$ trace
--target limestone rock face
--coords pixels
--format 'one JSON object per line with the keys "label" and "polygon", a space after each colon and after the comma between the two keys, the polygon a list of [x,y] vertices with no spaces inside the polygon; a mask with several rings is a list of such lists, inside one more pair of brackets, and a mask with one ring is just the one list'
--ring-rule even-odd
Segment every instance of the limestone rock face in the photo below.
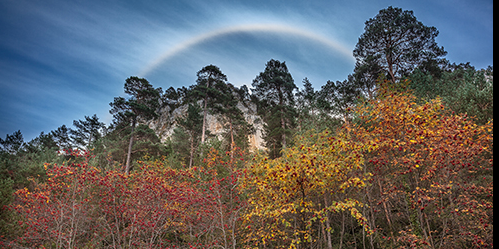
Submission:
{"label": "limestone rock face", "polygon": [[[157,136],[161,139],[161,142],[165,142],[169,137],[173,135],[174,130],[177,125],[176,119],[185,116],[187,112],[188,105],[183,105],[172,110],[167,105],[159,111],[160,116],[156,119],[148,122],[147,125],[156,132]],[[243,113],[246,121],[254,127],[254,132],[248,136],[250,151],[254,151],[260,149],[265,149],[262,133],[263,129],[263,124],[260,118],[256,113],[256,105],[252,103],[249,103],[248,108],[242,104],[240,102],[237,106]],[[229,129],[228,125],[221,123],[217,117],[208,113],[207,118],[207,128],[209,131],[220,139],[223,133]]]}
{"label": "limestone rock face", "polygon": [[263,122],[260,118],[256,113],[256,105],[252,103],[247,107],[239,103],[237,106],[243,113],[246,121],[253,126],[254,130],[253,134],[250,134],[248,137],[250,151],[254,151],[260,149],[265,149],[263,137]]}

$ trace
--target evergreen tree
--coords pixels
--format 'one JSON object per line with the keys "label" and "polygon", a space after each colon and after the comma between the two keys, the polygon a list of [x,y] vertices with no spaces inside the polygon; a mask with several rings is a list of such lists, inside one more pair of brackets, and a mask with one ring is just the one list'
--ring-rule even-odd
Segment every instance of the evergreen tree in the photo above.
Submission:
{"label": "evergreen tree", "polygon": [[14,155],[21,151],[23,149],[24,141],[22,134],[20,130],[18,130],[11,135],[7,134],[5,139],[4,141],[1,137],[0,140],[0,145],[3,147],[0,147],[0,151],[2,151],[10,154],[14,154]]}
{"label": "evergreen tree", "polygon": [[295,126],[296,111],[294,107],[294,95],[293,91],[297,88],[291,75],[288,71],[286,64],[277,60],[272,59],[266,63],[265,71],[260,73],[253,81],[252,86],[254,87],[252,91],[254,99],[257,104],[258,113],[263,119],[265,123],[264,128],[266,146],[269,150],[269,154],[271,158],[279,157],[281,153],[281,149],[286,148],[292,137],[291,135],[292,131]]}
{"label": "evergreen tree", "polygon": [[243,102],[245,97],[245,90],[240,90],[229,83],[224,85],[218,86],[222,93],[216,100],[214,107],[215,113],[219,114],[223,124],[227,124],[229,128],[227,134],[229,138],[229,149],[232,153],[235,146],[242,148],[248,147],[248,135],[252,127],[246,121],[243,112],[238,108],[238,104]]}
{"label": "evergreen tree", "polygon": [[194,104],[189,104],[186,116],[182,118],[178,118],[177,121],[178,126],[173,135],[173,143],[176,151],[180,154],[180,158],[184,158],[187,157],[186,152],[188,152],[189,162],[189,167],[192,167],[194,159],[195,153],[200,143],[200,138],[202,135],[202,122],[203,118],[200,114],[201,109],[198,105]]}
{"label": "evergreen tree", "polygon": [[13,199],[13,195],[14,191],[13,186],[13,180],[9,178],[0,177],[0,235],[2,238],[2,240],[9,239],[12,235],[12,231],[15,226],[13,220],[14,214],[14,210],[9,209],[8,207],[11,203]]}
{"label": "evergreen tree", "polygon": [[109,170],[110,169],[114,170],[120,165],[125,165],[126,163],[129,142],[131,134],[131,125],[124,123],[114,123],[109,125],[106,129],[106,134],[100,139],[95,141],[93,145],[93,153],[95,156],[95,165],[97,165],[103,169]]}
{"label": "evergreen tree", "polygon": [[162,96],[162,102],[163,106],[168,106],[170,114],[174,111],[173,110],[177,108],[181,103],[181,96],[179,92],[172,87],[169,87]]}
{"label": "evergreen tree", "polygon": [[39,136],[26,143],[25,142],[24,150],[28,153],[36,153],[41,151],[45,149],[49,149],[54,151],[58,148],[57,144],[54,140],[52,133],[45,134],[44,132],[41,132]]}
{"label": "evergreen tree", "polygon": [[134,130],[139,118],[144,121],[155,118],[159,115],[156,112],[160,105],[159,100],[162,92],[161,88],[155,89],[146,79],[133,76],[126,79],[124,87],[124,92],[130,96],[128,99],[121,97],[115,97],[114,102],[110,103],[111,108],[110,112],[114,117],[116,122],[130,124],[131,129],[127,155],[127,159],[125,167],[125,173],[129,173],[131,165],[131,157],[134,138]]}
{"label": "evergreen tree", "polygon": [[308,79],[309,78],[304,78],[302,82],[303,84],[303,90],[299,90],[296,94],[296,103],[298,118],[297,116],[298,122],[298,127],[300,131],[304,131],[310,128],[315,126],[317,118],[317,93]]}
{"label": "evergreen tree", "polygon": [[341,123],[340,119],[333,112],[333,105],[330,99],[323,95],[325,90],[316,91],[313,87],[307,77],[303,81],[303,89],[296,94],[297,119],[298,125],[297,135],[304,134],[312,130],[314,130],[318,132],[326,130],[335,131],[335,127],[339,127]]}
{"label": "evergreen tree", "polygon": [[429,27],[424,25],[414,16],[413,11],[405,11],[391,6],[380,11],[374,18],[370,18],[365,24],[364,32],[359,39],[357,44],[353,52],[354,56],[360,64],[368,64],[375,63],[383,68],[387,72],[392,82],[394,83],[403,76],[409,74],[413,69],[430,61],[438,63],[443,62],[439,57],[445,56],[447,52],[443,48],[438,46],[435,40],[439,32],[435,27]]}
{"label": "evergreen tree", "polygon": [[437,97],[440,97],[444,103],[453,111],[457,113],[465,113],[476,118],[477,123],[484,124],[493,119],[493,71],[492,66],[486,69],[478,70],[468,64],[451,65],[443,70],[440,77],[428,73],[418,68],[407,78],[410,80],[410,87],[414,90],[414,94],[424,101],[428,101]]}
{"label": "evergreen tree", "polygon": [[156,135],[155,131],[150,128],[145,124],[138,124],[134,132],[135,137],[132,152],[134,154],[134,158],[138,159],[147,156],[151,158],[149,159],[155,158],[159,158],[160,156],[165,154],[166,147],[161,143],[160,138]]}
{"label": "evergreen tree", "polygon": [[94,142],[99,139],[102,135],[103,130],[105,127],[104,123],[100,122],[96,114],[91,117],[85,116],[85,120],[77,120],[79,121],[74,120],[73,125],[77,128],[70,130],[72,140],[73,140],[76,145],[83,149],[88,149],[92,144]]}
{"label": "evergreen tree", "polygon": [[70,132],[71,130],[65,125],[63,125],[52,131],[50,133],[57,145],[60,151],[61,150],[67,150],[72,149],[73,145],[73,144],[72,140],[70,136]]}
{"label": "evergreen tree", "polygon": [[369,56],[362,61],[363,62],[357,61],[354,69],[353,78],[353,82],[365,98],[369,99],[373,99],[376,94],[376,83],[381,75],[381,77],[386,77],[387,73],[376,61],[373,56]]}
{"label": "evergreen tree", "polygon": [[0,138],[0,180],[4,179],[8,179],[12,180],[12,188],[15,189],[27,187],[29,186],[28,178],[36,178],[42,181],[44,174],[44,163],[62,162],[65,157],[59,157],[57,153],[58,148],[56,143],[53,139],[51,134],[44,134],[42,131],[39,136],[25,143],[21,131],[16,131],[11,135],[7,134],[5,140]]}
{"label": "evergreen tree", "polygon": [[348,122],[350,118],[348,114],[348,109],[354,106],[357,100],[360,95],[360,90],[356,84],[354,83],[354,79],[352,75],[348,75],[348,80],[334,82],[329,80],[321,89],[319,93],[320,98],[322,102],[322,106],[326,109],[332,111],[332,115],[340,115],[344,122]]}
{"label": "evergreen tree", "polygon": [[213,65],[208,65],[203,68],[197,72],[197,84],[193,87],[189,93],[193,100],[203,100],[203,113],[202,128],[201,143],[204,143],[206,138],[207,122],[206,120],[208,111],[212,106],[210,103],[221,96],[223,94],[221,91],[224,86],[227,79],[226,75],[224,75],[218,67]]}

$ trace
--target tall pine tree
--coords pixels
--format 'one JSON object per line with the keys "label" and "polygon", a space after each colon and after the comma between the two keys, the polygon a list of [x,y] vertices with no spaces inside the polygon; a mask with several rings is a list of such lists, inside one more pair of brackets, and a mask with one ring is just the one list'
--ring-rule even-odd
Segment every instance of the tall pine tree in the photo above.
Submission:
{"label": "tall pine tree", "polygon": [[390,80],[394,83],[403,76],[408,75],[415,68],[431,61],[437,63],[444,62],[440,57],[445,56],[447,52],[443,48],[438,46],[435,40],[439,33],[435,27],[429,27],[424,25],[414,16],[413,11],[404,10],[390,6],[390,7],[380,10],[378,14],[374,17],[365,22],[365,32],[361,35],[353,52],[354,56],[360,64],[370,64],[375,63],[388,73]]}
{"label": "tall pine tree", "polygon": [[254,88],[252,89],[253,97],[257,105],[258,112],[265,122],[264,129],[266,146],[269,151],[269,157],[274,158],[279,157],[281,153],[281,149],[286,148],[291,138],[292,131],[295,126],[296,111],[294,107],[294,95],[293,91],[297,88],[292,77],[287,68],[286,64],[277,60],[272,59],[266,63],[265,71],[260,73],[253,81],[252,85]]}
{"label": "tall pine tree", "polygon": [[189,93],[193,100],[203,100],[203,113],[202,128],[201,143],[205,143],[204,142],[206,138],[207,122],[206,120],[208,111],[212,107],[211,103],[222,95],[224,94],[221,91],[220,87],[224,87],[227,78],[217,66],[212,65],[208,65],[203,68],[197,72],[197,84],[193,87]]}
{"label": "tall pine tree", "polygon": [[114,117],[116,122],[123,122],[131,125],[131,134],[129,142],[126,165],[125,166],[125,173],[129,173],[131,165],[131,156],[134,137],[134,129],[139,118],[143,121],[158,117],[156,110],[160,105],[159,100],[162,92],[161,88],[155,89],[146,79],[133,76],[126,79],[124,87],[125,93],[129,95],[128,99],[121,97],[115,97],[114,102],[110,103],[111,108],[110,112]]}

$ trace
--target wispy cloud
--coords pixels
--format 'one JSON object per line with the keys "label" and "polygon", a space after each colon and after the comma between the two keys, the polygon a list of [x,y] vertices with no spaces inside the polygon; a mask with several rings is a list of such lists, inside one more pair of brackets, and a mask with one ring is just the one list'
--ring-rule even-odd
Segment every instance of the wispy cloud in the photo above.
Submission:
{"label": "wispy cloud", "polygon": [[[157,88],[188,86],[195,83],[196,72],[208,64],[218,65],[233,84],[248,86],[258,73],[264,70],[266,62],[272,58],[285,61],[298,86],[307,76],[317,89],[328,80],[344,80],[354,67],[351,53],[367,19],[375,16],[379,10],[393,4],[391,0],[371,1],[354,0],[334,1],[272,1],[264,0],[242,1],[221,0],[209,1],[196,0],[184,1],[115,1],[9,0],[0,2],[3,13],[0,17],[0,92],[0,136],[19,129],[30,132],[24,137],[34,137],[41,131],[47,132],[63,124],[71,125],[72,121],[96,113],[102,118],[110,121],[109,104],[115,96],[122,95],[124,80],[131,75],[145,76]],[[491,1],[461,2],[448,6],[450,2],[424,1],[397,1],[395,6],[414,10],[417,17],[429,22],[441,31],[438,42],[450,51],[448,57],[457,62],[481,63],[485,66],[492,63],[492,20]]]}

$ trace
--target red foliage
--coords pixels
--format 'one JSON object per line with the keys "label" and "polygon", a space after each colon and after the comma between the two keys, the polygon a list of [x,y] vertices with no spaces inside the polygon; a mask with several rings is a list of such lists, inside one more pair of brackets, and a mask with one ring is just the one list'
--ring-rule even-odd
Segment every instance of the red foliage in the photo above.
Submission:
{"label": "red foliage", "polygon": [[[88,164],[92,156],[88,153],[72,152],[76,162],[66,165],[45,165],[48,181],[41,183],[33,180],[34,190],[22,189],[15,192],[16,200],[13,206],[23,218],[20,224],[24,229],[23,234],[15,243],[37,247],[54,246],[58,248],[91,247],[112,247],[165,248],[188,244],[194,247],[203,247],[222,244],[236,243],[236,224],[244,204],[238,194],[237,180],[239,172],[231,161],[225,162],[214,152],[215,158],[204,167],[195,167],[191,169],[179,170],[170,168],[161,161],[147,162],[138,162],[140,166],[133,174],[127,174],[117,171],[102,171]],[[216,173],[215,166],[230,170],[222,174]]]}

